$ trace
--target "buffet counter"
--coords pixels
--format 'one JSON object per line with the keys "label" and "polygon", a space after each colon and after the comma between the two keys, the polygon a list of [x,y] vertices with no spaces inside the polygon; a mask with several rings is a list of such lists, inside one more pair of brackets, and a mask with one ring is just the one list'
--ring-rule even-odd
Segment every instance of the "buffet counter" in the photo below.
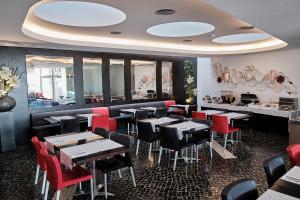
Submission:
{"label": "buffet counter", "polygon": [[253,105],[243,106],[239,106],[228,104],[224,104],[206,103],[201,103],[201,107],[209,108],[214,109],[224,109],[232,111],[243,111],[252,112],[256,114],[268,115],[278,117],[289,118],[292,111],[286,111],[280,110],[277,108],[271,107],[267,107],[264,105]]}

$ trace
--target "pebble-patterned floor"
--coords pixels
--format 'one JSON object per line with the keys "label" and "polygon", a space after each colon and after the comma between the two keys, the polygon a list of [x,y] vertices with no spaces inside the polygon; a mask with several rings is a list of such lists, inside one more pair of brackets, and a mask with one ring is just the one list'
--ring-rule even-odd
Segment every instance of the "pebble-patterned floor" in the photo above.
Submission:
{"label": "pebble-patterned floor", "polygon": [[[172,167],[173,161],[169,161],[169,155],[163,155],[161,166],[157,166],[158,153],[153,153],[151,159],[147,160],[147,152],[148,148],[145,144],[141,145],[140,152],[137,158],[133,152],[134,167],[137,184],[137,188],[133,187],[132,180],[128,169],[123,170],[123,178],[119,179],[117,173],[112,173],[109,182],[109,191],[115,194],[115,197],[110,199],[125,199],[136,200],[140,199],[144,200],[149,199],[157,200],[162,199],[192,199],[215,200],[220,199],[220,194],[223,187],[232,181],[243,178],[252,178],[256,179],[260,194],[267,189],[267,184],[262,165],[263,161],[271,156],[283,155],[286,160],[285,148],[288,144],[287,136],[282,136],[270,133],[265,133],[257,132],[252,135],[244,130],[242,139],[243,143],[235,145],[227,148],[238,158],[226,160],[222,158],[215,152],[211,161],[206,147],[199,155],[200,159],[199,163],[187,164],[180,160],[177,164],[177,168],[175,172],[172,171]],[[40,177],[38,188],[33,185],[36,164],[34,150],[30,147],[23,147],[14,152],[4,153],[0,154],[0,199],[22,200],[31,199],[42,199],[39,190],[42,181]],[[61,199],[89,199],[89,196],[81,197],[73,197],[75,186],[62,191]],[[98,184],[102,183],[102,175],[98,172]],[[50,191],[51,199],[55,191]],[[88,190],[88,184],[82,186]],[[95,199],[104,199],[102,196]],[[135,146],[130,150],[135,151]]]}

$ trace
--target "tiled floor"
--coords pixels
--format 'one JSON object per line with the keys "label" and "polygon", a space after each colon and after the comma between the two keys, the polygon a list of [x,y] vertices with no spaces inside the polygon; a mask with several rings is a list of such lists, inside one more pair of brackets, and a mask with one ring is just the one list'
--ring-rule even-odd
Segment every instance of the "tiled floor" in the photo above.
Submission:
{"label": "tiled floor", "polygon": [[[147,146],[143,145],[137,158],[133,153],[135,175],[137,182],[137,188],[133,187],[129,170],[123,170],[123,179],[120,179],[117,174],[111,174],[109,191],[115,193],[115,199],[144,199],[203,199],[207,200],[211,199],[215,200],[220,199],[220,193],[223,187],[232,181],[243,178],[252,178],[256,179],[260,194],[267,189],[267,185],[266,180],[262,166],[263,161],[272,156],[283,155],[286,160],[285,149],[288,142],[287,137],[269,133],[255,133],[252,137],[248,132],[243,132],[243,143],[227,148],[238,158],[225,160],[214,152],[212,161],[210,161],[208,150],[202,151],[199,155],[200,159],[200,163],[187,164],[183,162],[178,162],[176,172],[171,171],[173,162],[169,160],[167,155],[163,156],[161,166],[157,167],[157,159],[158,155],[154,153],[150,160],[147,159]],[[0,173],[1,177],[0,184],[0,199],[11,199],[15,200],[36,199],[42,199],[37,188],[33,186],[34,175],[35,171],[35,155],[33,149],[29,147],[25,147],[15,152],[0,154]],[[75,188],[70,188],[62,192],[62,199],[72,199]],[[98,173],[98,182],[102,183],[102,176]],[[75,199],[89,199],[88,195],[86,197],[74,198]],[[49,195],[54,195],[52,190]],[[134,152],[135,146],[132,150]]]}

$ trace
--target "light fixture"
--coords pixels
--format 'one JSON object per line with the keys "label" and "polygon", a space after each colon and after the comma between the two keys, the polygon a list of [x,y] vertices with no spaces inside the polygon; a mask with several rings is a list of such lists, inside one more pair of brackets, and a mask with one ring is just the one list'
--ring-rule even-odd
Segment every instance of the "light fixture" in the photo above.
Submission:
{"label": "light fixture", "polygon": [[183,40],[183,42],[192,42],[192,40],[190,39],[187,39]]}
{"label": "light fixture", "polygon": [[171,9],[159,9],[161,10],[157,10],[155,13],[155,14],[160,15],[170,15],[175,14],[175,10]]}
{"label": "light fixture", "polygon": [[111,31],[110,33],[113,35],[118,35],[123,33],[119,31],[118,31]]}
{"label": "light fixture", "polygon": [[32,11],[35,16],[41,19],[52,23],[69,26],[84,27],[100,27],[113,25],[118,24],[122,22],[126,19],[126,14],[120,10],[113,7],[97,3],[82,1],[42,1],[34,5],[34,9]]}
{"label": "light fixture", "polygon": [[238,29],[242,30],[250,30],[255,28],[255,27],[250,25],[248,26],[243,26]]}
{"label": "light fixture", "polygon": [[194,36],[204,34],[212,31],[216,28],[213,25],[201,22],[192,22],[188,21],[186,22],[173,22],[155,25],[147,29],[147,32],[152,35],[163,37],[181,37]]}
{"label": "light fixture", "polygon": [[215,43],[226,44],[239,44],[244,43],[255,42],[267,39],[271,37],[269,34],[263,33],[244,33],[242,34],[236,34],[223,36],[216,38],[215,37],[212,41]]}

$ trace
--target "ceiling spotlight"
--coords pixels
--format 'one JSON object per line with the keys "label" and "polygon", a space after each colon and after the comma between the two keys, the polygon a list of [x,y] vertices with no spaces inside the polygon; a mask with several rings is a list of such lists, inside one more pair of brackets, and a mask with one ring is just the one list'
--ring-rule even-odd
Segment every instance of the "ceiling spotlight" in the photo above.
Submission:
{"label": "ceiling spotlight", "polygon": [[183,42],[192,42],[192,40],[190,39],[187,39],[183,40]]}
{"label": "ceiling spotlight", "polygon": [[111,31],[113,32],[109,32],[114,35],[118,35],[122,33],[119,31]]}
{"label": "ceiling spotlight", "polygon": [[161,10],[157,10],[155,13],[155,14],[160,15],[171,15],[175,13],[175,10],[171,9],[159,9]]}
{"label": "ceiling spotlight", "polygon": [[211,38],[214,38],[216,36],[214,32],[213,34],[210,35]]}
{"label": "ceiling spotlight", "polygon": [[238,29],[242,30],[250,30],[255,28],[256,27],[252,26],[248,25],[250,26],[243,26]]}

